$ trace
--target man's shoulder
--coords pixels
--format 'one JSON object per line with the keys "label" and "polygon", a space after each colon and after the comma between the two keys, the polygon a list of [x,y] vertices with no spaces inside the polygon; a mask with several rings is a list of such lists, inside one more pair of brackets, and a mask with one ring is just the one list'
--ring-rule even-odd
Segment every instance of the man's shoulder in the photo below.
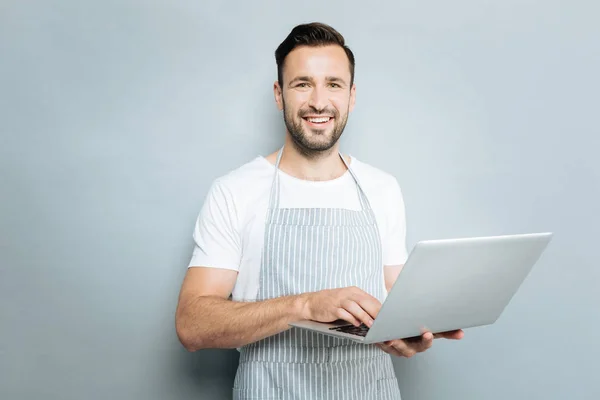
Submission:
{"label": "man's shoulder", "polygon": [[360,181],[361,185],[367,185],[371,187],[382,189],[383,188],[388,188],[392,185],[398,185],[398,179],[391,173],[364,161],[353,157],[351,167]]}
{"label": "man's shoulder", "polygon": [[357,160],[354,169],[361,186],[364,190],[374,211],[380,218],[385,227],[390,223],[390,220],[395,221],[398,217],[398,210],[403,208],[404,200],[403,192],[399,181],[392,173],[364,162]]}
{"label": "man's shoulder", "polygon": [[262,156],[258,156],[243,164],[219,176],[214,180],[213,185],[234,195],[240,195],[249,191],[258,190],[270,181],[270,177],[272,177],[272,167],[268,161]]}

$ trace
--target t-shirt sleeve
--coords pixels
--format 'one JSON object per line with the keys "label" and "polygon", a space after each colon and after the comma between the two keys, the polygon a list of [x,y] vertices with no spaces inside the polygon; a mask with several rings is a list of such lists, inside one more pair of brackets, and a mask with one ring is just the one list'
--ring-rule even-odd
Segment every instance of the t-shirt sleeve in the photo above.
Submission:
{"label": "t-shirt sleeve", "polygon": [[408,255],[406,244],[406,219],[405,206],[402,192],[397,179],[392,178],[390,189],[390,194],[388,200],[388,206],[387,215],[389,215],[386,236],[383,245],[383,257],[384,265],[402,265],[406,262]]}
{"label": "t-shirt sleeve", "polygon": [[196,221],[193,233],[194,247],[191,259],[187,268],[197,266],[239,270],[241,256],[241,242],[238,224],[238,213],[230,191],[222,183],[217,180],[211,186]]}

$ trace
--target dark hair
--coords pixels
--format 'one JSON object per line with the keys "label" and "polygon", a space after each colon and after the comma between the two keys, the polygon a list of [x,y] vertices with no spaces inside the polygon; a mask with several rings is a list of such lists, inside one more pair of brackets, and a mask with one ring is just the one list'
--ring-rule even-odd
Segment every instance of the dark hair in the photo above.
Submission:
{"label": "dark hair", "polygon": [[323,23],[315,23],[302,24],[294,27],[290,33],[286,38],[278,47],[275,52],[275,57],[277,65],[278,81],[281,86],[283,83],[283,66],[285,59],[290,52],[295,48],[302,45],[315,47],[319,46],[334,45],[338,45],[343,48],[349,60],[351,79],[351,86],[354,80],[355,59],[353,53],[345,43],[345,39],[340,33],[330,26]]}

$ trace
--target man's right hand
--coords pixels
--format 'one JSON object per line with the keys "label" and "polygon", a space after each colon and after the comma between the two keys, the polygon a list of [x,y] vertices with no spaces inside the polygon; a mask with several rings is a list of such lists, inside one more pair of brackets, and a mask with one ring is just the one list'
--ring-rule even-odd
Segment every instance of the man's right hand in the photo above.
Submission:
{"label": "man's right hand", "polygon": [[303,315],[304,319],[328,323],[341,319],[347,321],[353,325],[358,326],[363,323],[370,328],[381,307],[381,303],[374,297],[357,287],[347,287],[345,288],[323,290],[305,294],[305,300],[303,310]]}

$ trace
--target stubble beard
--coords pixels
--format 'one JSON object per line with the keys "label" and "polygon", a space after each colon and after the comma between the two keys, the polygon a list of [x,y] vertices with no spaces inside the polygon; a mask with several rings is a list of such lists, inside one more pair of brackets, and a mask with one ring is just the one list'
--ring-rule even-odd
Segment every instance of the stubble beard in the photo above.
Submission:
{"label": "stubble beard", "polygon": [[[329,153],[333,146],[337,143],[345,128],[348,116],[348,112],[340,118],[339,112],[334,109],[327,109],[319,111],[313,108],[309,110],[298,110],[297,120],[287,108],[283,100],[283,107],[284,121],[287,129],[297,150],[306,157],[313,158]],[[307,114],[316,115],[320,114],[331,115],[334,117],[334,124],[333,129],[329,132],[322,130],[313,130],[318,137],[317,140],[312,140],[311,135],[304,131],[306,129],[302,124],[302,116]],[[326,134],[325,140],[318,140],[323,138]]]}

